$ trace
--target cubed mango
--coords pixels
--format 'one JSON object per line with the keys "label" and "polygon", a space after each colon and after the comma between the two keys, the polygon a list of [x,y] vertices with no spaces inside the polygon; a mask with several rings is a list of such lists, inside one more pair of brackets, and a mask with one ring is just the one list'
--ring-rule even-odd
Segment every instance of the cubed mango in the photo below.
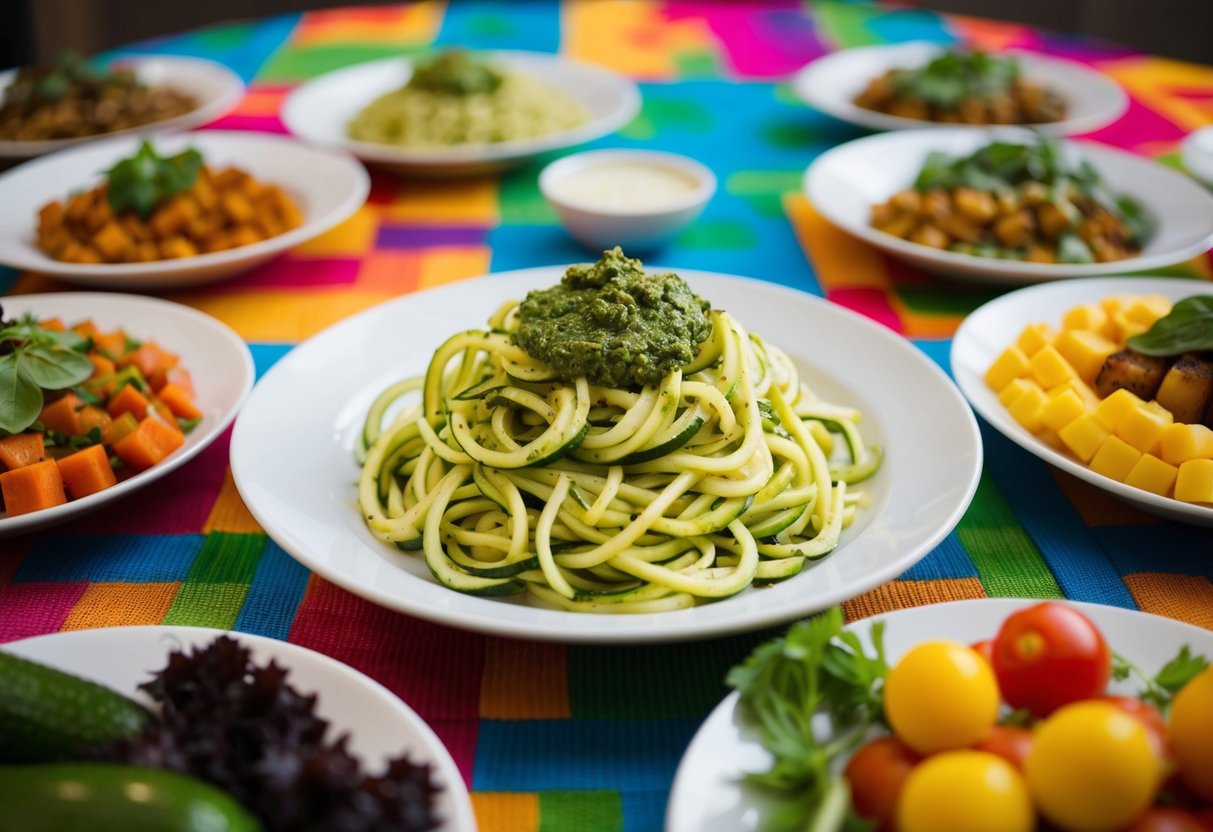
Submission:
{"label": "cubed mango", "polygon": [[1108,356],[1118,351],[1119,347],[1116,343],[1095,332],[1084,330],[1064,330],[1057,338],[1053,344],[1062,357],[1072,366],[1079,377],[1088,384],[1093,384],[1095,379]]}
{"label": "cubed mango", "polygon": [[1046,324],[1030,324],[1021,332],[1015,344],[1029,357],[1043,347],[1052,344],[1057,334]]}
{"label": "cubed mango", "polygon": [[1118,481],[1123,482],[1142,457],[1142,453],[1113,434],[1106,439],[1090,462],[1090,466],[1094,471]]}
{"label": "cubed mango", "polygon": [[1079,417],[1058,431],[1060,438],[1067,448],[1079,459],[1085,463],[1089,462],[1110,434],[1109,430],[1091,414],[1087,413]]}
{"label": "cubed mango", "polygon": [[1000,401],[1004,407],[1010,408],[1013,402],[1027,391],[1034,388],[1040,389],[1038,384],[1034,381],[1028,378],[1020,378],[1014,380],[1003,388],[999,393],[999,397]]}
{"label": "cubed mango", "polygon": [[1043,388],[1050,388],[1064,383],[1077,374],[1072,366],[1065,360],[1054,346],[1046,345],[1031,356],[1029,363],[1033,377]]}
{"label": "cubed mango", "polygon": [[995,391],[1000,391],[1015,379],[1029,375],[1030,371],[1028,356],[1017,346],[1013,345],[1005,350],[993,363],[987,371],[984,377],[988,386]]}
{"label": "cubed mango", "polygon": [[1079,394],[1072,389],[1066,389],[1058,395],[1049,398],[1041,414],[1041,422],[1048,428],[1058,432],[1063,427],[1087,412],[1086,406]]}
{"label": "cubed mango", "polygon": [[1047,395],[1041,387],[1033,385],[1024,390],[1024,392],[1013,400],[1008,409],[1013,418],[1027,430],[1034,433],[1042,427],[1042,414],[1049,401]]}
{"label": "cubed mango", "polygon": [[1128,390],[1123,388],[1116,390],[1097,405],[1093,412],[1098,421],[1109,429],[1114,430],[1129,413],[1144,406],[1143,400]]}
{"label": "cubed mango", "polygon": [[1179,465],[1189,460],[1202,459],[1213,459],[1213,430],[1201,424],[1183,424],[1175,423],[1166,427],[1161,438],[1161,457],[1170,464]]}
{"label": "cubed mango", "polygon": [[1164,496],[1168,494],[1178,475],[1178,468],[1165,462],[1152,454],[1146,452],[1129,472],[1124,481],[1129,485]]}
{"label": "cubed mango", "polygon": [[1115,428],[1115,433],[1131,445],[1146,454],[1157,454],[1160,448],[1163,434],[1171,421],[1146,405],[1127,412]]}
{"label": "cubed mango", "polygon": [[1193,459],[1183,463],[1179,466],[1174,493],[1175,499],[1187,502],[1206,503],[1213,503],[1213,459]]}
{"label": "cubed mango", "polygon": [[1097,303],[1079,305],[1072,308],[1065,313],[1062,320],[1062,330],[1081,330],[1098,331],[1102,329],[1108,318],[1107,312]]}

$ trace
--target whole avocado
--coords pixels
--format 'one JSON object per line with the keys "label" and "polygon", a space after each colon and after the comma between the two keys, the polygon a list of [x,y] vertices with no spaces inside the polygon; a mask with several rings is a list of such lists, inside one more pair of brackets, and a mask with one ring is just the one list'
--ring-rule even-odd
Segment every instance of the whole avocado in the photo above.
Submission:
{"label": "whole avocado", "polygon": [[710,304],[693,293],[682,277],[672,273],[646,273],[640,260],[629,258],[616,246],[591,265],[570,265],[559,286],[530,292],[520,306],[520,325],[514,336],[518,345],[532,357],[545,363],[568,381],[583,375],[594,384],[617,388],[655,384],[670,371],[692,362],[699,344],[711,335]]}

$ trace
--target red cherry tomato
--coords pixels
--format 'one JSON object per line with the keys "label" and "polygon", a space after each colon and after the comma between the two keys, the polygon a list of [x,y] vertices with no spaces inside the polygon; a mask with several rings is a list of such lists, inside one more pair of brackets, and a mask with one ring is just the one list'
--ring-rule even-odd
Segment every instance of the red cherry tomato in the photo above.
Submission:
{"label": "red cherry tomato", "polygon": [[857,750],[844,769],[844,775],[850,784],[854,808],[861,817],[877,821],[879,832],[890,832],[894,827],[898,799],[903,785],[910,772],[922,758],[893,736],[871,740]]}
{"label": "red cherry tomato", "polygon": [[978,641],[971,644],[970,647],[989,663],[993,667],[993,640],[988,639],[986,640]]}
{"label": "red cherry tomato", "polygon": [[1203,827],[1208,832],[1213,832],[1213,806],[1197,812],[1194,815],[1196,819]]}
{"label": "red cherry tomato", "polygon": [[1167,740],[1167,724],[1158,711],[1154,706],[1134,697],[1122,696],[1105,696],[1105,700],[1140,720],[1146,728],[1151,741],[1160,760],[1166,760],[1169,756],[1169,750]]}
{"label": "red cherry tomato", "polygon": [[975,750],[988,752],[996,755],[1004,759],[1022,773],[1024,770],[1024,763],[1031,748],[1032,734],[1028,729],[1012,726],[1000,726],[993,727],[986,739],[974,746]]}
{"label": "red cherry tomato", "polygon": [[1206,827],[1199,821],[1197,817],[1186,811],[1175,807],[1161,806],[1154,806],[1149,809],[1132,823],[1125,828],[1124,832],[1206,832]]}
{"label": "red cherry tomato", "polygon": [[1003,697],[1012,707],[1027,709],[1036,716],[1045,716],[1062,706],[1076,701],[1098,697],[1104,693],[1111,671],[1110,652],[1102,634],[1086,616],[1072,607],[1057,602],[1044,602],[1014,613],[1005,620],[994,641],[993,650],[993,665]]}

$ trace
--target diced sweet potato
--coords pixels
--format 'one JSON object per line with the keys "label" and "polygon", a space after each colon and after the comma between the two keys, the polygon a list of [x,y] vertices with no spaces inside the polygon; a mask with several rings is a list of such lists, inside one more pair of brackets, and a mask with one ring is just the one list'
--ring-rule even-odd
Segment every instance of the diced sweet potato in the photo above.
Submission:
{"label": "diced sweet potato", "polygon": [[84,449],[56,461],[63,484],[74,499],[78,499],[116,485],[117,480],[103,445],[97,444]]}
{"label": "diced sweet potato", "polygon": [[80,433],[78,415],[84,403],[75,393],[69,392],[54,401],[44,405],[39,416],[39,420],[47,429],[57,431],[72,436]]}
{"label": "diced sweet potato", "polygon": [[45,455],[44,438],[42,433],[32,432],[9,435],[0,440],[0,463],[10,470],[27,466],[42,461]]}
{"label": "diced sweet potato", "polygon": [[122,387],[110,400],[107,406],[108,413],[113,417],[117,417],[124,413],[130,413],[137,419],[143,419],[146,414],[149,403],[148,399],[132,385],[128,384]]}
{"label": "diced sweet potato", "polygon": [[156,416],[148,416],[142,420],[136,430],[113,445],[114,453],[133,469],[140,472],[158,463],[183,444],[184,438],[181,432],[168,425]]}
{"label": "diced sweet potato", "polygon": [[57,465],[51,459],[19,468],[0,474],[0,492],[3,496],[5,509],[10,516],[28,513],[61,504],[67,501],[62,480]]}

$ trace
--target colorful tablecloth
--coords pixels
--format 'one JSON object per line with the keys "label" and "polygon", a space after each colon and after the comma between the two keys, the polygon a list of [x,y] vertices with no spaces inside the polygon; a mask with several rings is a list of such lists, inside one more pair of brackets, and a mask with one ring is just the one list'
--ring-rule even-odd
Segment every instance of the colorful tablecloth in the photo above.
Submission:
{"label": "colorful tablecloth", "polygon": [[[640,82],[645,104],[639,118],[598,146],[655,147],[692,155],[715,170],[722,187],[706,211],[660,258],[667,264],[748,275],[789,285],[863,312],[906,336],[946,368],[950,335],[963,315],[993,294],[987,289],[943,285],[838,233],[799,195],[801,173],[814,156],[860,132],[808,109],[791,93],[786,79],[808,61],[838,47],[919,39],[1041,51],[1091,64],[1118,80],[1133,98],[1126,116],[1089,137],[1173,163],[1177,140],[1213,119],[1213,70],[1008,24],[856,3],[779,1],[744,4],[599,0],[591,2],[441,2],[312,13],[210,28],[133,46],[130,52],[198,55],[224,62],[251,84],[240,106],[213,127],[282,132],[278,111],[291,85],[337,67],[439,45],[556,51],[628,74]],[[330,654],[386,684],[428,720],[452,752],[471,788],[482,830],[658,830],[677,760],[702,719],[724,693],[723,672],[770,632],[675,646],[573,647],[488,638],[426,623],[384,610],[308,573],[262,533],[233,488],[226,437],[159,485],[128,498],[122,508],[44,533],[0,541],[0,641],[77,628],[164,623],[230,628],[289,640]],[[976,498],[954,534],[906,575],[846,604],[852,618],[909,605],[985,596],[1064,597],[1146,610],[1213,628],[1213,533],[1155,520],[1045,465],[983,426],[987,463]],[[369,203],[343,226],[244,277],[210,288],[170,296],[229,323],[250,342],[259,372],[322,327],[391,297],[488,272],[587,259],[562,232],[536,189],[537,165],[499,177],[429,183],[376,175]],[[40,277],[0,271],[0,292],[29,293],[69,288]],[[1212,264],[1203,256],[1171,271],[1209,277]]]}

